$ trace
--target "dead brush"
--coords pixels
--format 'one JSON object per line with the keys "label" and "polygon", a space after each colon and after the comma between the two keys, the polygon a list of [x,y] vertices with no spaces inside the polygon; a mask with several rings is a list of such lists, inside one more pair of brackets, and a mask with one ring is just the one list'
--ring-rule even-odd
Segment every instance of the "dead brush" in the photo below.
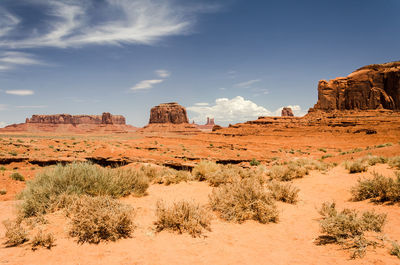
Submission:
{"label": "dead brush", "polygon": [[101,241],[115,241],[121,238],[125,238],[130,237],[134,229],[132,217],[134,212],[132,208],[126,205],[120,203],[116,200],[109,197],[92,197],[83,195],[76,199],[73,204],[68,210],[68,215],[71,219],[69,235],[73,237],[77,237],[79,243],[98,243]]}
{"label": "dead brush", "polygon": [[28,233],[26,229],[21,225],[21,220],[16,219],[18,220],[8,220],[3,222],[4,226],[5,226],[6,230],[5,236],[6,240],[4,243],[6,247],[14,247],[22,244],[28,241]]}
{"label": "dead brush", "polygon": [[[334,243],[342,245],[346,249],[353,249],[352,258],[363,257],[365,254],[367,247],[371,245],[375,247],[379,245],[379,243],[371,233],[375,233],[376,234],[381,232],[386,221],[386,214],[379,214],[368,211],[361,214],[355,210],[345,209],[340,212],[337,211],[335,203],[324,202],[319,212],[322,217],[320,224],[321,231],[324,235],[320,236],[317,241],[317,244],[323,244]],[[372,232],[367,235],[366,237],[366,232]],[[366,238],[372,238],[371,240]]]}
{"label": "dead brush", "polygon": [[288,181],[292,180],[296,178],[301,178],[309,174],[309,169],[303,165],[301,165],[294,163],[289,163],[285,165],[275,165],[271,167],[268,174],[270,178],[270,179],[275,180],[284,181]]}
{"label": "dead brush", "polygon": [[197,180],[200,181],[204,181],[208,179],[210,175],[211,175],[219,171],[220,169],[220,165],[219,165],[214,162],[203,160],[202,160],[193,168],[192,173],[193,177]]}
{"label": "dead brush", "polygon": [[359,173],[367,171],[369,166],[368,161],[367,161],[363,159],[359,159],[355,161],[345,161],[344,164],[345,169],[347,169],[348,170],[350,174],[357,173]]}
{"label": "dead brush", "polygon": [[222,185],[217,188],[214,188],[211,195],[209,195],[209,199],[212,210],[219,212],[222,219],[229,221],[242,222],[246,220],[254,220],[261,223],[276,222],[278,221],[278,212],[273,198],[255,178],[248,178],[235,182]]}
{"label": "dead brush", "polygon": [[148,178],[140,171],[102,168],[89,163],[74,163],[64,166],[59,164],[54,168],[38,174],[34,180],[28,181],[26,187],[20,196],[23,201],[20,207],[21,214],[25,217],[36,216],[50,212],[55,208],[54,205],[63,205],[61,199],[68,195],[108,196],[117,198],[133,194],[137,196],[143,196],[148,188],[149,184]]}
{"label": "dead brush", "polygon": [[32,250],[36,250],[40,247],[51,249],[55,244],[54,245],[55,239],[52,233],[46,233],[41,230],[39,230],[37,234],[33,237],[31,244],[32,246]]}
{"label": "dead brush", "polygon": [[271,195],[275,200],[280,201],[287,203],[294,204],[298,201],[298,197],[299,189],[293,186],[292,184],[288,183],[282,183],[275,181],[271,181],[271,182],[267,184],[267,187],[271,194]]}
{"label": "dead brush", "polygon": [[369,179],[359,179],[358,184],[351,189],[352,197],[353,201],[360,201],[368,199],[372,199],[377,202],[400,202],[400,174],[397,174],[397,177],[395,179],[384,176],[373,171],[373,178]]}
{"label": "dead brush", "polygon": [[395,168],[399,170],[400,170],[400,156],[395,156],[397,157],[393,157],[388,160],[388,163],[390,167]]}
{"label": "dead brush", "polygon": [[153,179],[153,183],[169,185],[173,184],[177,184],[181,182],[186,182],[192,180],[193,178],[191,173],[187,171],[182,170],[166,169],[162,169],[156,173],[156,177]]}
{"label": "dead brush", "polygon": [[167,207],[164,202],[158,200],[156,207],[157,222],[156,220],[154,223],[158,232],[165,230],[170,230],[179,232],[180,234],[186,232],[190,234],[193,237],[201,236],[204,230],[211,231],[210,226],[211,215],[209,213],[205,208],[193,202],[182,201],[174,203],[171,207]]}

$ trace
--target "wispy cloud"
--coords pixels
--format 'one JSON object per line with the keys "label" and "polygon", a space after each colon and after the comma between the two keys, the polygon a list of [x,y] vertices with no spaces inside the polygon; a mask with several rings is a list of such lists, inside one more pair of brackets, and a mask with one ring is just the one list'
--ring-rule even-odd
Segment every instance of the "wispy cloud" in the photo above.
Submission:
{"label": "wispy cloud", "polygon": [[244,82],[238,83],[235,85],[236,87],[245,88],[250,88],[252,85],[261,81],[260,79],[253,79],[255,80],[251,80]]}
{"label": "wispy cloud", "polygon": [[170,76],[171,74],[169,71],[165,70],[160,69],[162,70],[157,70],[155,71],[158,76],[162,78],[166,78]]}
{"label": "wispy cloud", "polygon": [[29,65],[38,65],[45,64],[39,60],[36,59],[33,55],[26,53],[22,52],[8,51],[6,52],[0,53],[0,71],[6,71],[12,69],[13,69],[18,66]]}
{"label": "wispy cloud", "polygon": [[[13,10],[2,10],[0,18],[0,47],[11,49],[42,47],[57,47],[61,48],[76,47],[93,44],[110,44],[115,45],[128,43],[141,44],[153,44],[165,37],[190,33],[199,13],[214,12],[219,8],[215,5],[178,6],[177,2],[172,0],[106,0],[102,1],[62,0],[57,1],[47,0],[27,1],[26,5],[37,7],[30,10],[41,10],[34,14],[37,17],[36,21],[42,21],[41,25],[30,25],[22,16],[18,16],[17,11]],[[20,25],[28,29],[21,32]],[[50,10],[45,12],[42,10]]]}
{"label": "wispy cloud", "polygon": [[21,96],[26,96],[33,95],[34,93],[34,91],[32,90],[6,90],[5,93],[7,94]]}
{"label": "wispy cloud", "polygon": [[16,106],[16,108],[21,109],[40,109],[48,107],[45,105],[22,105],[20,106]]}
{"label": "wispy cloud", "polygon": [[130,89],[135,91],[140,90],[145,90],[149,89],[153,87],[153,85],[161,83],[165,80],[162,79],[156,79],[152,80],[144,80],[138,83],[133,87]]}
{"label": "wispy cloud", "polygon": [[210,103],[201,102],[199,103],[195,103],[195,106],[208,106],[209,104]]}

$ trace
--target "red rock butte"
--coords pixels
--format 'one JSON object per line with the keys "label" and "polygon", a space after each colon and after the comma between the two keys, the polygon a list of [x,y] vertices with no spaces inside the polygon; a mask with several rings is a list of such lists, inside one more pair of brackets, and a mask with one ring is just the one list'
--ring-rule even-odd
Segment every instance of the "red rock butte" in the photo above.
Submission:
{"label": "red rock butte", "polygon": [[151,109],[150,116],[149,124],[160,123],[169,123],[176,124],[189,123],[188,120],[186,109],[182,106],[175,102],[171,103],[164,103],[154,107]]}
{"label": "red rock butte", "polygon": [[284,117],[293,117],[294,115],[292,109],[289,107],[285,107],[282,109],[281,116]]}
{"label": "red rock butte", "polygon": [[366,110],[379,109],[400,110],[400,61],[396,62],[381,64],[376,64],[365,66],[355,71],[346,77],[340,77],[329,81],[321,80],[318,86],[318,103],[309,111],[318,110],[326,111],[343,110]]}

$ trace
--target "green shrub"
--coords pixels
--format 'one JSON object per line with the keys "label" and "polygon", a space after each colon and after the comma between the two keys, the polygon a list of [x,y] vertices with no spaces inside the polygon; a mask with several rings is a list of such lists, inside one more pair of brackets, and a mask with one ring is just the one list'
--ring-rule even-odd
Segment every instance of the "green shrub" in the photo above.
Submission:
{"label": "green shrub", "polygon": [[250,166],[259,166],[260,164],[260,162],[254,158],[250,161]]}
{"label": "green shrub", "polygon": [[165,229],[179,232],[180,233],[187,232],[193,237],[200,236],[203,232],[203,230],[211,231],[210,226],[210,222],[211,218],[210,214],[206,210],[206,209],[197,204],[190,202],[182,201],[175,203],[170,207],[166,207],[164,202],[158,201],[156,206],[156,210],[157,220],[154,224],[156,225],[156,230],[159,232]]}
{"label": "green shrub", "polygon": [[5,238],[6,238],[5,245],[7,247],[12,247],[20,245],[27,241],[28,241],[28,234],[26,230],[21,226],[21,222],[14,220],[12,221],[8,220],[3,222],[4,225],[6,229]]}
{"label": "green shrub", "polygon": [[340,212],[337,211],[335,203],[324,203],[319,211],[322,217],[320,223],[321,231],[324,235],[320,237],[320,243],[335,243],[343,245],[347,249],[353,249],[354,251],[352,257],[362,257],[365,253],[366,249],[368,245],[376,245],[376,242],[368,240],[365,236],[365,232],[374,232],[378,233],[382,232],[383,227],[386,221],[386,214],[379,214],[372,212],[364,212],[360,217],[360,213],[354,210],[345,209]]}
{"label": "green shrub", "polygon": [[12,179],[18,181],[25,181],[24,175],[23,177],[20,173],[16,172],[15,172],[11,174],[10,177]]}
{"label": "green shrub", "polygon": [[299,189],[295,187],[291,186],[293,185],[289,183],[282,183],[275,181],[271,181],[267,186],[271,193],[272,197],[276,200],[292,204],[294,204],[298,201],[298,197]]}
{"label": "green shrub", "polygon": [[45,233],[41,230],[39,230],[39,231],[34,237],[32,240],[31,245],[32,243],[32,250],[36,250],[40,247],[51,249],[54,245],[55,239],[52,233]]}
{"label": "green shrub", "polygon": [[130,237],[134,229],[133,220],[132,222],[133,209],[129,206],[121,204],[118,201],[107,196],[92,197],[84,195],[82,196],[76,197],[72,206],[68,210],[68,214],[71,218],[71,228],[69,232],[70,236],[78,238],[78,243],[82,243],[86,242],[91,243],[98,243],[101,241],[115,241],[121,238],[125,238]]}
{"label": "green shrub", "polygon": [[248,178],[237,182],[225,184],[213,189],[212,193],[209,197],[210,203],[212,210],[219,212],[221,217],[222,218],[228,221],[235,221],[240,223],[246,220],[255,220],[261,223],[276,222],[278,221],[278,212],[272,196],[267,192],[259,182],[253,178]]}
{"label": "green shrub", "polygon": [[375,201],[384,202],[388,201],[392,202],[396,202],[400,201],[400,175],[399,173],[396,179],[389,178],[374,172],[372,179],[359,179],[357,185],[351,189],[352,196],[354,201],[360,201],[368,199],[374,199]]}
{"label": "green shrub", "polygon": [[23,216],[28,217],[53,211],[54,209],[63,205],[62,199],[69,195],[109,196],[116,198],[122,197],[131,194],[138,196],[144,195],[148,187],[148,178],[140,171],[116,169],[101,168],[95,165],[87,163],[73,163],[65,166],[59,165],[42,173],[39,173],[34,180],[27,182],[27,186],[20,196],[23,201],[21,207],[21,212]]}

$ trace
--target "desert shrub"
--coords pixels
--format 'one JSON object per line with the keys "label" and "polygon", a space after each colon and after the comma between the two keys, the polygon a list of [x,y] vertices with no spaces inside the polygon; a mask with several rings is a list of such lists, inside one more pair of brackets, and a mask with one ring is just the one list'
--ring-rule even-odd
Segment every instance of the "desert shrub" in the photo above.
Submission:
{"label": "desert shrub", "polygon": [[7,190],[5,189],[1,189],[0,191],[0,195],[5,195],[7,192]]}
{"label": "desert shrub", "polygon": [[41,230],[39,230],[37,234],[33,237],[31,244],[32,244],[32,250],[35,250],[41,247],[45,248],[50,249],[54,246],[55,239],[52,233],[45,233]]}
{"label": "desert shrub", "polygon": [[202,161],[201,161],[194,167],[192,171],[193,177],[197,180],[202,181],[207,180],[210,175],[215,173],[216,172],[220,169],[220,166],[214,162],[204,160]]}
{"label": "desert shrub", "polygon": [[388,160],[388,163],[390,167],[400,169],[400,156],[395,156],[397,157],[393,157]]}
{"label": "desert shrub", "polygon": [[388,159],[382,156],[376,156],[370,155],[364,158],[362,159],[368,162],[367,163],[371,166],[373,166],[377,164],[384,164],[388,162]]}
{"label": "desert shrub", "polygon": [[289,181],[296,178],[301,178],[308,174],[309,174],[309,169],[302,165],[300,165],[296,163],[289,163],[285,165],[275,165],[271,167],[268,174],[272,180],[273,179],[283,181]]}
{"label": "desert shrub", "polygon": [[364,160],[363,159],[359,159],[355,161],[346,161],[345,164],[345,169],[347,169],[348,170],[350,174],[363,172],[367,171],[368,167],[368,163]]}
{"label": "desert shrub", "polygon": [[294,204],[298,201],[298,197],[299,189],[293,186],[289,183],[282,183],[275,181],[271,181],[267,186],[267,187],[270,191],[272,197],[276,200],[292,204]]}
{"label": "desert shrub", "polygon": [[101,241],[115,241],[121,238],[125,238],[129,237],[134,229],[133,220],[132,221],[133,210],[132,208],[117,201],[108,196],[91,197],[84,195],[76,198],[72,206],[68,210],[68,214],[71,219],[71,227],[69,232],[70,236],[78,238],[78,243],[82,243],[86,242],[91,243],[98,243]]}
{"label": "desert shrub", "polygon": [[101,168],[92,164],[86,163],[73,163],[65,166],[58,165],[54,168],[38,174],[34,180],[28,182],[27,186],[20,196],[23,201],[21,205],[21,212],[23,216],[28,217],[46,213],[53,210],[55,205],[63,205],[62,198],[68,198],[69,195],[109,196],[117,198],[131,194],[139,196],[144,195],[148,187],[148,179],[144,174],[139,171],[116,169]]}
{"label": "desert shrub", "polygon": [[12,247],[20,245],[27,241],[28,241],[28,232],[21,226],[21,222],[17,220],[13,220],[13,221],[8,220],[4,222],[3,223],[6,229],[5,238],[6,238],[5,245],[7,247]]}
{"label": "desert shrub", "polygon": [[248,178],[232,183],[224,184],[219,187],[214,189],[209,197],[209,199],[212,210],[219,212],[221,217],[222,218],[228,221],[235,221],[240,223],[246,220],[255,220],[261,223],[276,222],[278,221],[278,212],[274,201],[272,197],[263,187],[259,182],[253,178]]}
{"label": "desert shrub", "polygon": [[165,229],[168,230],[176,231],[180,233],[187,232],[193,237],[200,236],[203,232],[203,230],[211,231],[210,227],[210,223],[211,217],[205,208],[199,205],[192,202],[181,201],[173,204],[171,207],[167,207],[164,202],[158,201],[156,206],[156,210],[157,220],[154,224],[156,225],[156,230],[159,232]]}
{"label": "desert shrub", "polygon": [[183,181],[186,182],[192,179],[192,176],[190,172],[182,170],[166,169],[161,169],[163,170],[159,170],[156,174],[156,176],[153,181],[155,183],[168,185],[173,184],[177,184]]}
{"label": "desert shrub", "polygon": [[11,174],[10,177],[12,179],[18,181],[25,181],[24,175],[23,177],[20,173],[16,172],[15,172]]}
{"label": "desert shrub", "polygon": [[220,186],[220,185],[228,183],[232,183],[235,181],[239,181],[244,174],[245,174],[243,169],[237,166],[229,165],[225,165],[227,166],[221,166],[219,170],[212,173],[207,176],[207,179],[211,186],[216,187]]}
{"label": "desert shrub", "polygon": [[358,201],[369,199],[374,199],[375,201],[384,202],[388,201],[392,202],[396,202],[400,201],[400,175],[398,175],[396,179],[389,178],[375,172],[374,171],[372,179],[359,179],[358,184],[351,189],[353,200]]}
{"label": "desert shrub", "polygon": [[390,254],[396,256],[400,259],[400,245],[396,242],[392,242],[392,249],[390,250]]}
{"label": "desert shrub", "polygon": [[254,158],[250,161],[250,165],[253,166],[259,166],[260,164],[260,162]]}
{"label": "desert shrub", "polygon": [[321,232],[325,235],[319,238],[325,242],[321,243],[335,243],[343,245],[347,249],[353,249],[354,251],[352,255],[353,258],[358,257],[362,257],[365,253],[366,249],[368,245],[376,245],[378,242],[369,240],[365,236],[365,232],[374,232],[378,233],[382,232],[383,227],[386,221],[386,214],[376,214],[378,213],[368,211],[361,214],[355,210],[345,209],[340,212],[337,211],[335,203],[324,203],[319,211],[322,217],[320,221]]}

